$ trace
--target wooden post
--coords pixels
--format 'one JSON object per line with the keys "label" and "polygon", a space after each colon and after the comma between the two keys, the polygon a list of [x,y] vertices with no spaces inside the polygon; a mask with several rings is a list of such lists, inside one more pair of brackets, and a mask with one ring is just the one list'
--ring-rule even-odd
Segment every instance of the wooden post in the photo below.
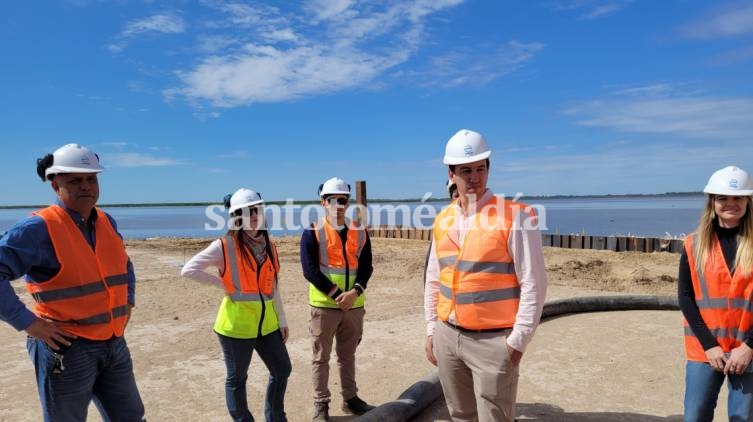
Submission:
{"label": "wooden post", "polygon": [[357,223],[361,224],[364,218],[361,207],[367,207],[367,202],[366,181],[360,180],[356,180],[356,202],[359,206],[359,208],[356,217]]}

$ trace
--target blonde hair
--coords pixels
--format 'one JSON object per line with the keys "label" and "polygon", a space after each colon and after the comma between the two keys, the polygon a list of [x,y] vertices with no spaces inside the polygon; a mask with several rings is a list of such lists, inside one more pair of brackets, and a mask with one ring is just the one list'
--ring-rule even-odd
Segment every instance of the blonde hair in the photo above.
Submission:
{"label": "blonde hair", "polygon": [[[696,235],[694,241],[694,254],[697,270],[702,271],[708,259],[714,259],[713,249],[715,240],[715,228],[717,217],[714,208],[714,202],[717,195],[709,194],[705,206],[696,231]],[[746,211],[740,221],[735,260],[732,266],[734,271],[742,271],[743,275],[749,274],[753,269],[753,201],[751,196],[745,196]]]}

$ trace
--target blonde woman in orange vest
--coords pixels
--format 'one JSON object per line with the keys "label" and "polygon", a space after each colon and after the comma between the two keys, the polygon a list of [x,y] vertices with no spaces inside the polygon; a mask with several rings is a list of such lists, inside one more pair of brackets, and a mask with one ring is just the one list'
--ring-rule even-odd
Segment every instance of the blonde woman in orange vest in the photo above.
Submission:
{"label": "blonde woman in orange vest", "polygon": [[728,379],[728,420],[753,421],[753,296],[753,212],[751,198],[753,194],[753,179],[742,169],[730,165],[713,173],[704,190],[707,195],[706,204],[696,232],[685,239],[685,248],[680,261],[678,284],[679,301],[685,320],[685,342],[687,359],[684,407],[685,421],[709,421],[713,419],[719,392],[724,380]]}
{"label": "blonde woman in orange vest", "polygon": [[[144,409],[134,377],[131,356],[124,338],[124,331],[134,305],[135,277],[133,269],[114,219],[96,206],[99,196],[98,174],[104,170],[97,155],[88,149],[76,144],[67,144],[37,161],[37,173],[44,182],[49,181],[57,197],[57,203],[34,213],[31,217],[18,223],[0,239],[0,318],[18,330],[28,333],[27,348],[35,369],[44,421],[75,422],[86,420],[89,404],[93,400],[104,420],[143,421]],[[36,303],[35,312],[30,312],[14,293],[9,281],[24,276],[27,289]]]}
{"label": "blonde woman in orange vest", "polygon": [[[214,326],[222,348],[227,371],[225,386],[227,408],[233,421],[244,422],[254,420],[247,403],[246,388],[247,374],[253,351],[257,352],[269,371],[265,401],[264,415],[267,422],[287,421],[284,409],[284,399],[288,378],[292,369],[290,359],[285,344],[289,333],[278,285],[279,263],[277,251],[267,232],[263,219],[263,201],[259,193],[248,189],[241,189],[226,197],[225,205],[230,214],[229,229],[224,237],[213,242],[204,250],[193,257],[183,266],[182,275],[203,283],[222,286],[225,292]],[[219,276],[209,272],[209,268],[219,270]]]}
{"label": "blonde woman in orange vest", "polygon": [[424,303],[427,334],[425,351],[428,361],[436,365],[451,418],[455,421],[513,421],[520,362],[526,347],[532,338],[541,316],[547,285],[540,233],[532,222],[535,216],[526,206],[495,197],[487,185],[491,151],[480,133],[462,129],[447,142],[444,160],[450,179],[457,184],[459,198],[439,213],[434,224],[432,245],[427,265]]}

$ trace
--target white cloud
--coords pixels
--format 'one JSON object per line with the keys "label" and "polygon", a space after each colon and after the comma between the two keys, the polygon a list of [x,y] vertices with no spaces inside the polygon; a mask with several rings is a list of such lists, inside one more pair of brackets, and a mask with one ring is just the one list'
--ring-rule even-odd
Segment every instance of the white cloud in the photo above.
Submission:
{"label": "white cloud", "polygon": [[187,26],[186,22],[179,16],[173,13],[161,13],[144,18],[133,20],[127,23],[116,37],[116,41],[106,46],[112,53],[118,53],[122,51],[127,47],[129,40],[148,33],[175,34],[182,33],[186,30]]}
{"label": "white cloud", "polygon": [[579,143],[577,148],[550,153],[542,152],[534,155],[518,156],[514,153],[507,156],[503,165],[492,164],[489,183],[496,193],[503,193],[509,196],[519,191],[529,195],[546,194],[602,194],[657,193],[701,190],[709,174],[721,167],[732,164],[745,165],[753,160],[753,149],[747,148],[747,141],[737,141],[699,144],[680,141],[649,143],[631,140],[616,143],[606,142],[585,148]]}
{"label": "white cloud", "polygon": [[310,12],[314,14],[316,20],[327,20],[336,17],[346,11],[354,2],[351,0],[309,0],[305,7]]}
{"label": "white cloud", "polygon": [[715,10],[691,23],[686,25],[680,29],[680,33],[687,38],[696,39],[712,39],[730,37],[735,37],[753,34],[753,3],[749,2],[739,2]]}
{"label": "white cloud", "polygon": [[[311,1],[302,8],[306,15],[300,16],[292,12],[285,16],[277,7],[207,3],[225,15],[225,20],[214,20],[206,25],[210,28],[249,28],[240,37],[237,47],[222,43],[210,44],[206,51],[213,49],[213,53],[201,58],[190,68],[176,71],[181,85],[164,91],[167,98],[183,97],[196,106],[232,107],[262,102],[278,102],[365,86],[388,70],[406,61],[416,52],[425,31],[424,22],[429,15],[459,4],[463,0],[448,0],[434,1],[421,0],[408,3],[400,1],[359,4],[361,10],[355,10],[351,1]],[[220,47],[228,50],[219,52]]]}
{"label": "white cloud", "polygon": [[102,158],[104,166],[111,165],[114,167],[148,167],[171,166],[185,164],[173,158],[165,157],[157,157],[152,155],[140,153],[111,153]]}
{"label": "white cloud", "polygon": [[629,6],[635,0],[560,0],[552,3],[552,10],[564,12],[574,12],[579,14],[579,19],[590,20],[594,20],[614,14]]}
{"label": "white cloud", "polygon": [[198,49],[201,53],[214,54],[228,47],[238,44],[238,40],[232,37],[215,35],[209,35],[207,36],[200,36],[198,39]]}
{"label": "white cloud", "polygon": [[616,91],[613,93],[617,95],[640,96],[654,96],[659,95],[666,94],[672,91],[673,87],[669,84],[665,83],[659,83],[645,86],[639,86],[628,88],[624,88]]}
{"label": "white cloud", "polygon": [[577,124],[582,126],[601,127],[623,132],[630,132],[672,135],[693,139],[717,140],[722,139],[747,139],[753,131],[753,98],[748,97],[736,98],[702,97],[671,97],[665,98],[613,99],[593,100],[576,105],[564,111],[565,115],[571,115],[577,119]]}
{"label": "white cloud", "polygon": [[436,85],[451,87],[466,85],[481,86],[510,73],[520,68],[544,48],[544,44],[535,42],[529,43],[523,43],[516,41],[511,41],[495,49],[491,49],[485,54],[481,56],[470,51],[453,51],[434,58],[430,60],[431,70],[416,74],[424,81],[420,83],[425,86]]}

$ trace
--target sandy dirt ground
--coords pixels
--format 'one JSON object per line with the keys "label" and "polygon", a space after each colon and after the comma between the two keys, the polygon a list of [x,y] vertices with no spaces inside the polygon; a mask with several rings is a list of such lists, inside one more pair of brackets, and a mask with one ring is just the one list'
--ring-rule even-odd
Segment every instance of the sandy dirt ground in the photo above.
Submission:
{"label": "sandy dirt ground", "polygon": [[[579,315],[558,318],[541,325],[522,362],[517,411],[521,419],[568,421],[630,421],[677,420],[682,411],[684,363],[680,312],[633,311]],[[136,377],[150,421],[228,421],[224,398],[225,369],[218,341],[211,328],[223,290],[180,278],[180,266],[210,241],[193,239],[156,239],[126,242],[137,273],[137,305],[125,334],[134,359]],[[422,275],[427,242],[410,240],[373,239],[375,273],[369,284],[364,337],[357,354],[359,395],[374,405],[392,400],[414,382],[434,369],[424,356],[423,288]],[[623,253],[545,249],[550,285],[548,299],[618,293],[674,295],[679,255],[664,253]],[[287,346],[294,366],[286,397],[286,408],[290,421],[310,421],[312,408],[308,324],[307,284],[300,270],[297,238],[276,239],[282,264],[281,286],[291,333]],[[33,370],[25,349],[25,336],[3,323],[0,328],[0,421],[41,421]],[[263,420],[263,396],[268,372],[256,356],[249,372],[248,397],[256,420]],[[332,357],[330,384],[333,394],[332,421],[344,421],[352,418],[341,411],[336,360]],[[449,421],[444,403],[440,400],[421,414],[417,421]],[[31,303],[21,281],[13,283],[21,299]],[[717,412],[721,420],[727,418],[723,399]],[[100,421],[97,411],[91,406],[89,420]]]}

